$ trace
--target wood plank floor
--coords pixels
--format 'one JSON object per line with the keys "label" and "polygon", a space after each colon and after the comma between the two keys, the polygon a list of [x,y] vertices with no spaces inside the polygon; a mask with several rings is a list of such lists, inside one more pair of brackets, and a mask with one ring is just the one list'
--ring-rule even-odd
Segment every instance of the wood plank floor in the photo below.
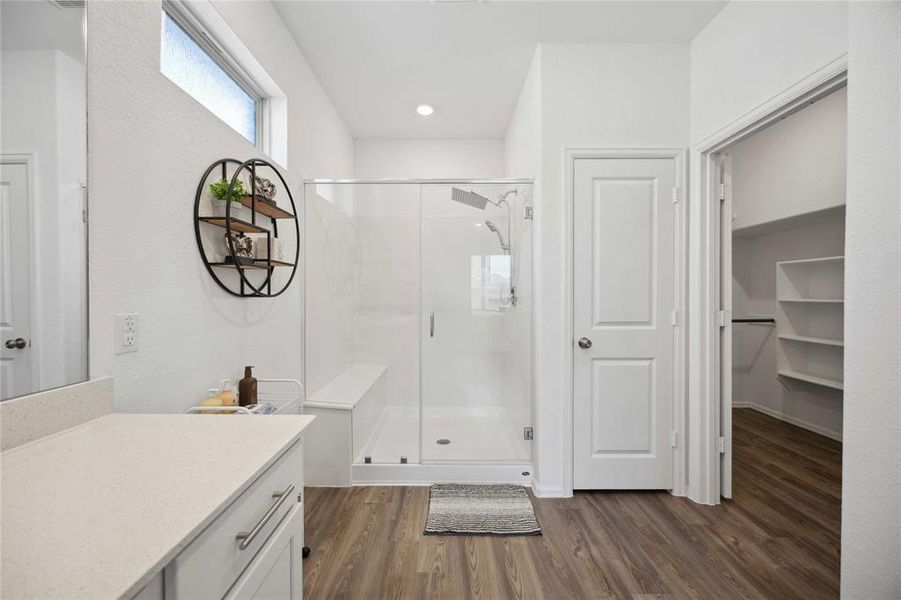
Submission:
{"label": "wood plank floor", "polygon": [[304,596],[311,599],[336,598],[499,598],[710,598],[838,598],[839,564],[841,444],[745,408],[734,410],[734,499],[715,507],[699,505],[663,492],[578,492],[570,499],[533,499],[544,535],[535,537],[484,537],[422,536],[429,499],[427,487],[308,488],[306,492],[306,541],[313,553],[304,563]]}

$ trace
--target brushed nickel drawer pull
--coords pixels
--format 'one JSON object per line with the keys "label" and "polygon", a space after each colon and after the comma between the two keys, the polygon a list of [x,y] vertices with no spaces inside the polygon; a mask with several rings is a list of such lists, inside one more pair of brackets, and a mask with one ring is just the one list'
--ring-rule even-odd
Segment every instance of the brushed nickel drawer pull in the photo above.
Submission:
{"label": "brushed nickel drawer pull", "polygon": [[273,494],[273,498],[277,499],[250,532],[241,532],[237,534],[236,539],[240,540],[239,549],[243,551],[249,547],[253,542],[255,538],[275,514],[283,503],[290,497],[295,487],[292,482],[283,492]]}

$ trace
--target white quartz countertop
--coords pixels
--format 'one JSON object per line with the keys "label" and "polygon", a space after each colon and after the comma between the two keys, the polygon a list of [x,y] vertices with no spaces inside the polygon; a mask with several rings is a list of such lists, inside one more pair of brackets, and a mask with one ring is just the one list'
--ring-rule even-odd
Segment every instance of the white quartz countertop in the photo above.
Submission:
{"label": "white quartz countertop", "polygon": [[0,595],[4,598],[119,598],[134,595],[294,443],[314,417],[299,415],[240,416],[236,415],[162,415],[110,414],[82,425],[0,453],[0,562]]}

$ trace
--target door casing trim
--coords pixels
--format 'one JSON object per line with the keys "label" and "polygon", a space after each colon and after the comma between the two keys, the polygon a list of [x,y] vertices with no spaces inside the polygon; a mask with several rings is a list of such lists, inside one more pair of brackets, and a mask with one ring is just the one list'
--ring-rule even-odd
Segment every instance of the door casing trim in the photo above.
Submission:
{"label": "door casing trim", "polygon": [[565,179],[565,239],[564,332],[570,338],[563,359],[564,380],[563,429],[568,435],[563,436],[564,496],[572,496],[574,475],[574,348],[574,221],[574,168],[576,159],[661,158],[674,160],[675,183],[679,191],[676,214],[676,232],[674,260],[674,305],[680,316],[674,328],[674,360],[673,429],[676,433],[677,445],[673,452],[673,495],[684,496],[687,492],[687,446],[681,441],[686,439],[687,423],[685,361],[685,351],[687,346],[686,325],[687,288],[685,276],[688,262],[687,249],[688,150],[684,148],[566,148],[563,155]]}

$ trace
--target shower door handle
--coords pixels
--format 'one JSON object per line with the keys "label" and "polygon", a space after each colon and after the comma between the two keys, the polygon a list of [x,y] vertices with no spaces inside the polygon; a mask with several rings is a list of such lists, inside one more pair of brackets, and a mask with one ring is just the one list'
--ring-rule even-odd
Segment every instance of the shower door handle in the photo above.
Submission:
{"label": "shower door handle", "polygon": [[434,337],[435,331],[435,314],[434,312],[430,312],[430,337]]}

